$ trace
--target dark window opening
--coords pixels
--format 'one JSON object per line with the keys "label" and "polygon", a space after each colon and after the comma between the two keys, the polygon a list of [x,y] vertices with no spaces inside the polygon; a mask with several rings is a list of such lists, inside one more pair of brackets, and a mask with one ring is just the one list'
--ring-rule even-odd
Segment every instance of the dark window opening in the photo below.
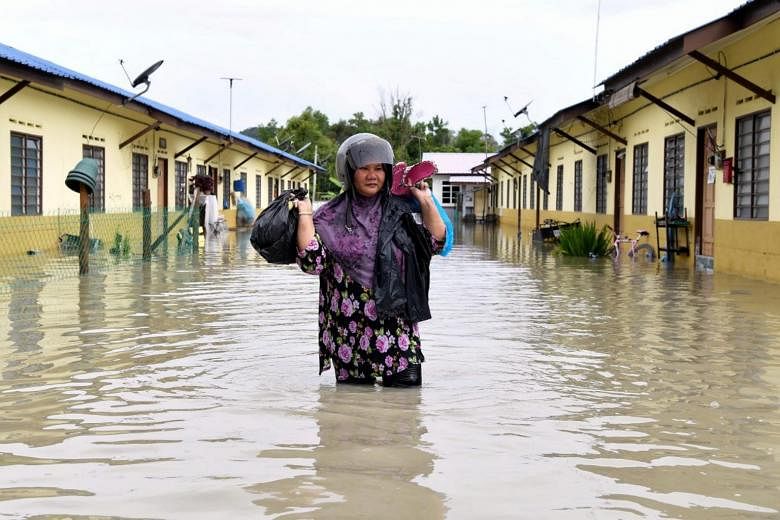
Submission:
{"label": "dark window opening", "polygon": [[83,158],[93,158],[98,164],[98,174],[94,191],[89,197],[89,206],[92,211],[105,211],[105,148],[88,145],[83,145]]}
{"label": "dark window opening", "polygon": [[648,143],[644,143],[639,145],[634,146],[633,152],[632,197],[632,213],[636,215],[643,215],[647,214],[648,185]]}
{"label": "dark window opening", "polygon": [[42,211],[42,138],[40,137],[12,132],[11,137],[11,215],[40,215]]}
{"label": "dark window opening", "polygon": [[600,213],[605,214],[607,210],[607,168],[608,162],[606,153],[605,154],[597,156],[596,167],[596,213]]}
{"label": "dark window opening", "polygon": [[684,193],[684,133],[678,135],[665,138],[664,167],[664,192],[663,207],[667,208],[669,204],[671,196],[674,194],[682,198]]}
{"label": "dark window opening", "polygon": [[582,212],[582,160],[576,160],[574,167],[575,174],[574,183],[574,211]]}
{"label": "dark window opening", "polygon": [[768,220],[769,208],[769,175],[770,153],[770,135],[771,125],[770,112],[769,110],[738,119],[736,125],[736,141],[734,191],[734,217],[738,219],[745,219]]}
{"label": "dark window opening", "polygon": [[148,156],[144,154],[133,153],[132,160],[132,189],[133,211],[141,210],[143,205],[143,192],[148,189]]}

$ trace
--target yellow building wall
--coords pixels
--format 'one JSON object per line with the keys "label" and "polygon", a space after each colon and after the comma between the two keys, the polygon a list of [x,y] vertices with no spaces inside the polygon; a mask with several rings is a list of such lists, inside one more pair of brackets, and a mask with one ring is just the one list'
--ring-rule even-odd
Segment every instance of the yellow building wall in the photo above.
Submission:
{"label": "yellow building wall", "polygon": [[737,274],[753,278],[762,279],[776,282],[780,282],[780,240],[775,239],[780,236],[780,222],[768,221],[760,222],[733,220],[716,220],[715,225],[715,270]]}
{"label": "yellow building wall", "polygon": [[[579,219],[583,221],[597,221],[599,226],[613,223],[611,214],[596,215],[596,157],[570,141],[554,139],[550,147],[550,157],[548,210],[540,209],[539,220],[540,225],[547,219],[569,222]],[[510,179],[510,186],[514,186],[512,179],[508,174],[502,172],[498,180],[504,185],[503,196],[499,201],[498,215],[502,224],[517,227],[519,217],[521,230],[530,230],[536,228],[536,205],[543,209],[544,193],[536,193],[536,183],[533,184],[534,196],[534,207],[530,208],[530,198],[532,168],[520,162],[507,157],[503,159],[515,169],[517,182],[517,194],[516,205],[511,195],[508,206],[506,199],[506,181]],[[574,212],[574,163],[582,159],[582,202],[583,212]],[[556,211],[557,181],[557,165],[564,165],[563,175],[562,196],[563,210]],[[594,133],[586,138],[594,141],[593,146],[601,146],[600,152],[606,153],[607,141]],[[524,176],[526,180],[526,203],[518,215],[517,206],[522,206],[522,189]],[[608,210],[612,205],[612,194],[608,183]],[[520,158],[531,164],[534,158],[521,156]]]}
{"label": "yellow building wall", "polygon": [[[573,142],[555,137],[551,139],[550,152],[550,167],[548,175],[549,200],[548,211],[555,211],[555,206],[558,187],[557,182],[557,176],[558,166],[563,166],[563,212],[574,212],[575,162],[582,160],[582,213],[596,213],[596,155],[592,154]],[[577,134],[584,143],[597,149],[599,155],[609,152],[607,141],[598,134],[576,124]],[[607,184],[607,208],[608,214],[612,212],[611,184]],[[562,214],[560,218],[553,216],[543,217],[548,218],[565,221],[576,219],[578,217],[567,217]]]}
{"label": "yellow building wall", "polygon": [[[664,214],[664,145],[667,137],[683,134],[685,142],[684,177],[684,205],[688,212],[690,247],[693,253],[696,206],[697,150],[697,130],[711,124],[717,124],[717,142],[725,151],[726,157],[734,157],[736,118],[771,109],[770,194],[769,221],[734,221],[734,185],[722,182],[722,171],[718,170],[715,186],[716,214],[714,262],[715,270],[780,281],[780,248],[770,246],[767,237],[780,235],[780,164],[780,111],[772,110],[773,105],[745,88],[723,77],[707,81],[712,75],[704,65],[694,62],[670,74],[664,71],[643,84],[643,88],[696,120],[694,128],[640,97],[613,109],[608,116],[604,108],[595,111],[591,118],[606,124],[608,118],[621,121],[608,128],[628,140],[625,146],[579,123],[570,122],[566,129],[586,144],[597,149],[598,155],[606,154],[611,178],[607,185],[607,214],[596,214],[596,157],[576,144],[552,134],[549,157],[549,210],[540,212],[540,219],[595,221],[597,226],[612,225],[614,217],[614,192],[616,188],[615,153],[624,148],[623,233],[633,236],[638,228],[650,231],[649,242],[656,248],[655,213]],[[774,21],[747,33],[743,38],[731,41],[726,45],[713,45],[703,51],[706,55],[717,58],[720,52],[721,62],[758,85],[775,93],[780,92],[780,53],[775,52],[780,44],[779,21]],[[648,166],[647,215],[632,215],[634,146],[648,142]],[[573,212],[574,162],[583,160],[582,213]],[[564,166],[563,211],[554,211],[557,187],[556,178],[558,165]],[[532,229],[536,221],[535,209],[522,210],[521,225],[522,229]],[[501,221],[510,225],[517,222],[516,212],[508,209],[501,212]],[[676,260],[693,264],[696,255],[677,255]],[[661,228],[661,247],[665,242],[665,229]]]}
{"label": "yellow building wall", "polygon": [[488,198],[488,191],[485,189],[474,192],[474,213],[477,219],[481,218],[487,213],[489,209]]}

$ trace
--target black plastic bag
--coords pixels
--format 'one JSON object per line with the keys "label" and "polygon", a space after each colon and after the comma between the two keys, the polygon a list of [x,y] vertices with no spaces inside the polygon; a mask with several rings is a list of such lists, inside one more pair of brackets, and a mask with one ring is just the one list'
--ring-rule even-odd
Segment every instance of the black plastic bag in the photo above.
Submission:
{"label": "black plastic bag", "polygon": [[297,254],[297,235],[298,213],[292,204],[295,199],[303,200],[307,194],[306,187],[284,191],[266,208],[260,213],[253,225],[250,241],[255,250],[269,263],[280,264],[289,264],[295,262]]}

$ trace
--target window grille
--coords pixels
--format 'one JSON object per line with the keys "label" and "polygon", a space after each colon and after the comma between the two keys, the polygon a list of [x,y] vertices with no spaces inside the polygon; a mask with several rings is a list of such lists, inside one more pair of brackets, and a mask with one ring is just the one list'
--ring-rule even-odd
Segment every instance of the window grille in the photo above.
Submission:
{"label": "window grille", "polygon": [[734,218],[741,219],[768,220],[769,210],[769,175],[770,153],[770,137],[771,123],[769,110],[737,119],[736,130],[736,141],[734,189]]}
{"label": "window grille", "polygon": [[42,211],[42,137],[12,132],[11,137],[11,215],[40,215]]}

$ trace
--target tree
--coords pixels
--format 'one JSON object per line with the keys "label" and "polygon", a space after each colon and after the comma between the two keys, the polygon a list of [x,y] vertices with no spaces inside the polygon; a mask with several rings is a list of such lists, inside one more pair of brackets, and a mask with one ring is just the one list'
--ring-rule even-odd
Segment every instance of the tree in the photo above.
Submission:
{"label": "tree", "polygon": [[375,123],[365,118],[363,112],[356,112],[348,121],[340,120],[329,127],[327,135],[337,143],[340,143],[352,135],[359,133],[368,132],[372,133],[376,132]]}
{"label": "tree", "polygon": [[[273,118],[267,123],[242,130],[243,134],[260,140],[325,168],[326,172],[317,176],[317,191],[320,196],[334,195],[341,189],[336,180],[335,158],[337,147],[348,137],[357,133],[368,132],[376,134],[388,140],[394,148],[395,161],[418,162],[423,152],[484,152],[486,142],[488,152],[494,152],[498,146],[494,138],[478,130],[460,129],[456,134],[448,128],[448,122],[437,114],[428,121],[413,121],[414,108],[412,95],[402,94],[397,90],[387,96],[381,95],[380,106],[376,119],[368,119],[363,112],[356,112],[347,120],[340,120],[332,124],[324,113],[309,106],[300,114],[289,118],[283,127]],[[512,135],[518,135],[505,128],[501,135],[505,142]],[[531,125],[520,130],[529,134],[535,132],[535,126]],[[304,176],[292,174],[296,180],[302,180]]]}
{"label": "tree", "polygon": [[493,152],[497,150],[497,144],[494,138],[489,134],[484,134],[479,130],[469,130],[465,128],[461,128],[454,140],[454,146],[458,152]]}
{"label": "tree", "polygon": [[290,141],[289,151],[307,160],[314,162],[316,153],[319,163],[323,159],[335,154],[336,144],[328,135],[330,127],[327,116],[311,107],[307,107],[300,115],[289,118],[281,132],[285,141]]}
{"label": "tree", "polygon": [[407,147],[410,143],[414,134],[414,130],[411,120],[413,109],[413,100],[411,96],[402,94],[397,90],[387,97],[383,95],[380,101],[380,111],[376,126],[379,135],[390,141],[394,148],[396,160],[409,161],[410,156]]}
{"label": "tree", "polygon": [[505,127],[500,134],[503,139],[503,145],[506,146],[528,137],[537,131],[537,126],[534,122],[529,124],[516,130],[512,131],[509,127]]}
{"label": "tree", "polygon": [[240,133],[270,144],[273,143],[273,139],[279,132],[280,128],[278,122],[272,118],[266,126],[262,124],[242,130]]}
{"label": "tree", "polygon": [[509,127],[504,127],[500,133],[500,135],[503,140],[503,146],[507,146],[511,144],[517,142],[518,138],[515,131],[514,131]]}
{"label": "tree", "polygon": [[428,137],[426,134],[426,124],[422,122],[418,122],[413,125],[411,140],[406,147],[406,157],[409,162],[416,162],[421,160],[422,154],[426,151],[432,151],[428,141]]}
{"label": "tree", "polygon": [[426,124],[427,135],[427,142],[431,151],[451,151],[453,137],[453,133],[448,127],[448,122],[439,116],[435,114],[432,119]]}

